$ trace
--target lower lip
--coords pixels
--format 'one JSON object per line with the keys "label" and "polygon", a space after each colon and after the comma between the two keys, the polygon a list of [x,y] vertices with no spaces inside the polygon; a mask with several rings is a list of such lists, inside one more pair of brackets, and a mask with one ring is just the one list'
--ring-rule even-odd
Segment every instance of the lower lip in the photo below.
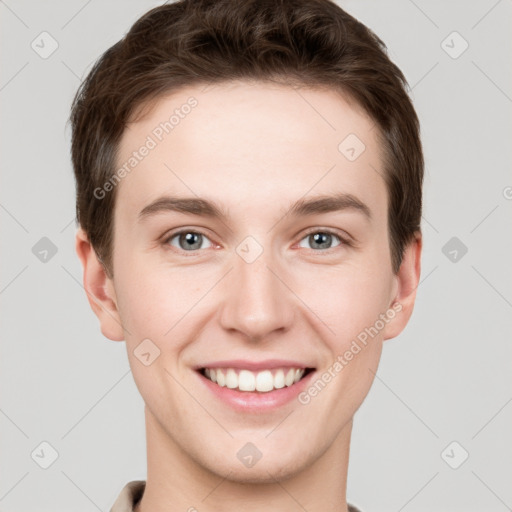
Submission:
{"label": "lower lip", "polygon": [[272,411],[290,402],[300,394],[309,384],[316,371],[313,371],[291,386],[267,392],[253,392],[241,391],[220,386],[204,376],[198,371],[196,371],[201,381],[216,397],[234,409],[238,411],[246,413],[250,412],[257,413]]}

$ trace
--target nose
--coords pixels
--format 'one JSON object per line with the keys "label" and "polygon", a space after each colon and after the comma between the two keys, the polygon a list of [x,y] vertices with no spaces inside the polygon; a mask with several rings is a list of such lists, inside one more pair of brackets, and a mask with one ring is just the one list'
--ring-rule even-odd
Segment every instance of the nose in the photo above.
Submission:
{"label": "nose", "polygon": [[286,278],[285,273],[275,261],[265,257],[265,251],[255,261],[248,263],[243,258],[236,256],[234,260],[234,267],[224,285],[225,299],[221,306],[220,321],[224,329],[238,332],[251,341],[258,341],[273,338],[278,332],[285,333],[293,324],[296,307],[293,293],[286,285]]}

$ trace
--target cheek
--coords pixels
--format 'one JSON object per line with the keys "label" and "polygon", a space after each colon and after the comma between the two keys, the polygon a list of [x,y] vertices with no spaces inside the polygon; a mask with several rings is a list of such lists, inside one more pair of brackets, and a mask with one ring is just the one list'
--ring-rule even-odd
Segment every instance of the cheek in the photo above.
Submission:
{"label": "cheek", "polygon": [[186,342],[186,337],[180,336],[187,323],[190,306],[186,296],[192,293],[177,279],[178,273],[152,270],[150,266],[126,261],[125,268],[117,273],[118,305],[120,316],[124,326],[130,332],[126,334],[126,346],[134,380],[142,397],[152,411],[156,411],[163,400],[168,403],[171,409],[179,407],[180,401],[184,399],[170,375],[176,375],[176,364]]}
{"label": "cheek", "polygon": [[305,277],[303,272],[299,279],[296,275],[294,289],[310,311],[314,312],[315,322],[315,327],[325,334],[325,339],[331,340],[331,345],[339,352],[356,337],[367,328],[371,327],[388,308],[392,277],[383,271],[369,265],[358,266],[353,265],[342,267],[318,270]]}
{"label": "cheek", "polygon": [[125,261],[125,267],[118,272],[118,283],[115,288],[119,290],[119,311],[124,324],[130,332],[128,337],[134,343],[141,339],[147,338],[157,340],[162,344],[173,338],[173,346],[177,347],[173,334],[180,329],[182,320],[186,323],[187,317],[192,317],[206,291],[214,285],[215,279],[211,272],[190,267],[173,268],[150,263],[150,259],[145,263],[142,257],[131,262]]}

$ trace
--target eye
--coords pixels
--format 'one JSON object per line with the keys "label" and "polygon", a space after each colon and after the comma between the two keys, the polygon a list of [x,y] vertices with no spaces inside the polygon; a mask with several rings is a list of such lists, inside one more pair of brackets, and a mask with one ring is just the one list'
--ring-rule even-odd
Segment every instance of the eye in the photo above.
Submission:
{"label": "eye", "polygon": [[[200,249],[212,247],[212,243],[207,236],[200,232],[191,230],[182,230],[172,234],[165,239],[163,245],[170,245],[180,250],[187,252],[194,252]],[[301,244],[304,240],[311,244],[313,249],[321,250],[322,249],[327,250],[342,245],[351,246],[350,242],[339,235],[329,230],[321,230],[317,229],[309,233],[303,238],[299,244],[300,247],[305,247]],[[333,246],[333,238],[338,240],[337,244]],[[205,242],[210,245],[204,246]]]}
{"label": "eye", "polygon": [[[167,238],[164,242],[164,244],[167,244],[187,252],[195,251],[193,250],[197,249],[201,249],[206,247],[202,247],[204,241],[209,241],[209,239],[202,233],[190,230],[183,230],[173,234]],[[171,242],[175,239],[177,239],[177,245]],[[210,244],[211,247],[211,241]]]}
{"label": "eye", "polygon": [[[340,236],[335,233],[328,230],[318,230],[312,231],[305,236],[301,241],[305,240],[313,245],[313,249],[328,249],[332,248],[332,243],[333,237],[339,240],[341,242],[337,246],[342,244],[349,245],[348,241],[345,240]],[[304,245],[299,244],[300,248]]]}

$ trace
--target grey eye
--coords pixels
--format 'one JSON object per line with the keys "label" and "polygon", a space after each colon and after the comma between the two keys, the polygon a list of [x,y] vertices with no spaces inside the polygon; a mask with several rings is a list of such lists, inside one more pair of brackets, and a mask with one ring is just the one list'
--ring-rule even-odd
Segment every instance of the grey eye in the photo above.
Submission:
{"label": "grey eye", "polygon": [[[340,241],[339,246],[341,243],[340,237],[332,233],[324,231],[318,231],[309,234],[304,238],[300,241],[306,240],[311,243],[313,249],[328,249],[332,247],[332,241],[334,237]],[[303,247],[302,245],[299,246]]]}
{"label": "grey eye", "polygon": [[[206,236],[200,233],[192,231],[182,231],[171,236],[168,240],[169,244],[182,250],[190,252],[191,251],[203,248],[201,244],[209,239]],[[175,239],[179,240],[177,245],[171,242]]]}

